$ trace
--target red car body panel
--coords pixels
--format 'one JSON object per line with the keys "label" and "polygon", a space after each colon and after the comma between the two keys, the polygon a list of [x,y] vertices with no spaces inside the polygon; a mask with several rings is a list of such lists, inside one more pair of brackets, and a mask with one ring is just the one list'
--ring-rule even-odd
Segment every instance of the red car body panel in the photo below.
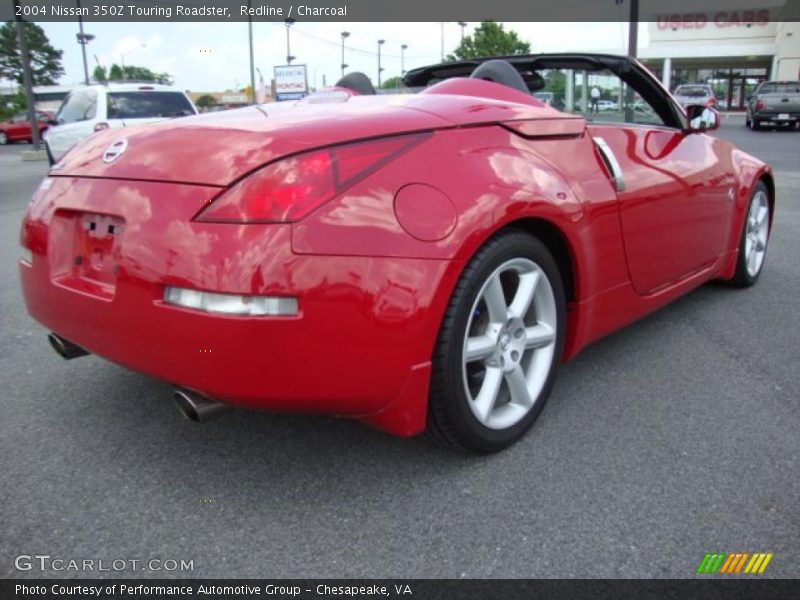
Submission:
{"label": "red car body panel", "polygon": [[[564,361],[591,342],[657,308],[711,278],[731,276],[746,203],[754,184],[770,173],[763,163],[710,136],[649,128],[587,126],[582,118],[562,114],[523,94],[489,82],[457,80],[417,96],[351,97],[342,102],[251,108],[96,134],[67,155],[34,195],[23,222],[21,244],[32,252],[32,261],[19,264],[24,294],[30,315],[60,336],[119,364],[236,405],[284,411],[321,412],[355,417],[396,435],[412,435],[424,430],[432,353],[449,298],[467,261],[494,233],[509,225],[549,232],[564,249],[569,306]],[[273,160],[310,149],[362,139],[424,131],[424,140],[295,223],[205,223],[192,219],[229,186]],[[237,294],[297,297],[297,317],[233,317],[184,309],[163,303],[164,286]],[[626,192],[616,192],[592,139],[594,134],[612,146],[628,177]],[[107,243],[84,227],[88,218],[120,229],[117,240]],[[126,154],[109,165],[102,160],[103,150],[123,136],[129,140]],[[78,265],[73,258],[82,252],[90,259]]]}

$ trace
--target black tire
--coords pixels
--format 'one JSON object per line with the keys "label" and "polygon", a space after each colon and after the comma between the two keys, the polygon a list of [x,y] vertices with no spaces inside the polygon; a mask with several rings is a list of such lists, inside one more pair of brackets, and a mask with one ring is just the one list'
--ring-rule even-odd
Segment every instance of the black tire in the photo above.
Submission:
{"label": "black tire", "polygon": [[745,116],[745,127],[748,128],[752,128],[751,120],[748,112]]}
{"label": "black tire", "polygon": [[[486,243],[467,264],[454,290],[442,323],[434,353],[426,435],[434,441],[477,453],[490,453],[502,450],[514,443],[531,427],[543,408],[553,386],[563,347],[565,323],[565,298],[563,285],[557,265],[547,247],[535,237],[519,230],[510,229],[497,235]],[[465,386],[463,357],[465,338],[477,299],[484,285],[498,268],[514,259],[525,259],[534,263],[546,277],[553,292],[556,327],[552,361],[540,392],[533,399],[533,404],[519,421],[504,429],[489,428],[478,420],[472,410]]]}
{"label": "black tire", "polygon": [[735,274],[730,283],[736,287],[746,288],[755,284],[763,271],[763,267],[768,247],[770,229],[769,222],[771,215],[767,213],[767,235],[762,262],[755,274],[751,274],[747,267],[746,245],[748,230],[748,224],[750,211],[758,193],[764,194],[767,199],[767,205],[769,208],[769,193],[767,188],[762,180],[755,187],[749,200],[740,235],[739,242]]}
{"label": "black tire", "polygon": [[761,129],[761,125],[759,120],[755,118],[754,117],[751,121],[751,129],[754,131],[758,131]]}

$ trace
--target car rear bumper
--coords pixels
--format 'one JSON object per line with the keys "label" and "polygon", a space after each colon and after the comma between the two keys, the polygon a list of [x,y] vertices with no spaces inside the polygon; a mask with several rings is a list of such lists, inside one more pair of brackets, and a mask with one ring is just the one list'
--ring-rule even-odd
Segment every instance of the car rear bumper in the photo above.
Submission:
{"label": "car rear bumper", "polygon": [[[430,359],[445,301],[437,291],[440,285],[450,286],[459,272],[452,261],[373,257],[300,255],[292,253],[290,224],[244,225],[195,223],[190,219],[219,189],[172,184],[64,178],[50,178],[49,189],[37,191],[24,219],[21,242],[32,260],[20,260],[22,288],[29,313],[48,329],[95,354],[122,365],[232,404],[271,410],[332,413],[369,418],[404,403],[399,419],[377,420],[381,428],[400,434],[418,433],[424,423]],[[246,317],[211,314],[164,303],[165,286],[233,294],[297,297],[299,313],[291,317]],[[97,243],[87,232],[86,222],[95,222],[107,240]]]}
{"label": "car rear bumper", "polygon": [[772,122],[776,122],[790,123],[800,121],[800,112],[784,112],[772,111],[768,112],[762,111],[760,112],[754,112],[753,118],[763,122],[767,121]]}

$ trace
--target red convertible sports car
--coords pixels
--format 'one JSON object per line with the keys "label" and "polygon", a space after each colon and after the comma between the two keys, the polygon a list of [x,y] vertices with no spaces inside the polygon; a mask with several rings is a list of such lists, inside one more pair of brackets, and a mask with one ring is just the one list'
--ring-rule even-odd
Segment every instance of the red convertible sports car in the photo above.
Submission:
{"label": "red convertible sports car", "polygon": [[[773,177],[767,165],[706,132],[719,126],[719,113],[705,106],[681,107],[646,69],[629,57],[559,53],[457,62],[413,70],[404,77],[411,94],[376,95],[365,76],[346,76],[338,88],[297,101],[259,106],[98,133],[78,145],[54,166],[33,196],[22,225],[21,279],[29,313],[51,331],[50,343],[66,359],[92,353],[173,384],[184,414],[199,421],[229,405],[281,411],[319,412],[355,418],[399,436],[427,433],[443,441],[478,452],[498,451],[515,441],[534,423],[552,389],[558,365],[587,345],[714,278],[745,287],[755,283],[763,267],[775,200]],[[595,87],[618,109],[592,113],[587,91]],[[552,107],[533,97],[536,92],[552,92]]]}

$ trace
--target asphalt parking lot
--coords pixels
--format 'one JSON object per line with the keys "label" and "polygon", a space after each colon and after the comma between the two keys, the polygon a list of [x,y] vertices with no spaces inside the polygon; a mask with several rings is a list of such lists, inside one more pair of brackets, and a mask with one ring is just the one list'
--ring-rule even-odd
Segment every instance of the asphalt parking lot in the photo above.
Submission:
{"label": "asphalt parking lot", "polygon": [[[22,145],[0,147],[0,473],[0,577],[80,576],[311,577],[692,577],[705,552],[774,552],[767,577],[800,577],[800,197],[800,132],[750,132],[734,117],[718,132],[776,168],[778,207],[765,270],[757,287],[745,291],[709,284],[667,308],[591,346],[562,369],[553,396],[533,430],[518,445],[496,456],[475,458],[434,447],[423,440],[395,439],[352,422],[329,418],[234,412],[199,427],[181,418],[172,401],[170,386],[92,356],[68,362],[57,357],[46,343],[45,331],[27,316],[17,282],[18,230],[24,208],[47,165],[19,161]],[[138,571],[96,573],[17,571],[15,556],[42,553],[65,559],[193,560],[191,572]]]}

